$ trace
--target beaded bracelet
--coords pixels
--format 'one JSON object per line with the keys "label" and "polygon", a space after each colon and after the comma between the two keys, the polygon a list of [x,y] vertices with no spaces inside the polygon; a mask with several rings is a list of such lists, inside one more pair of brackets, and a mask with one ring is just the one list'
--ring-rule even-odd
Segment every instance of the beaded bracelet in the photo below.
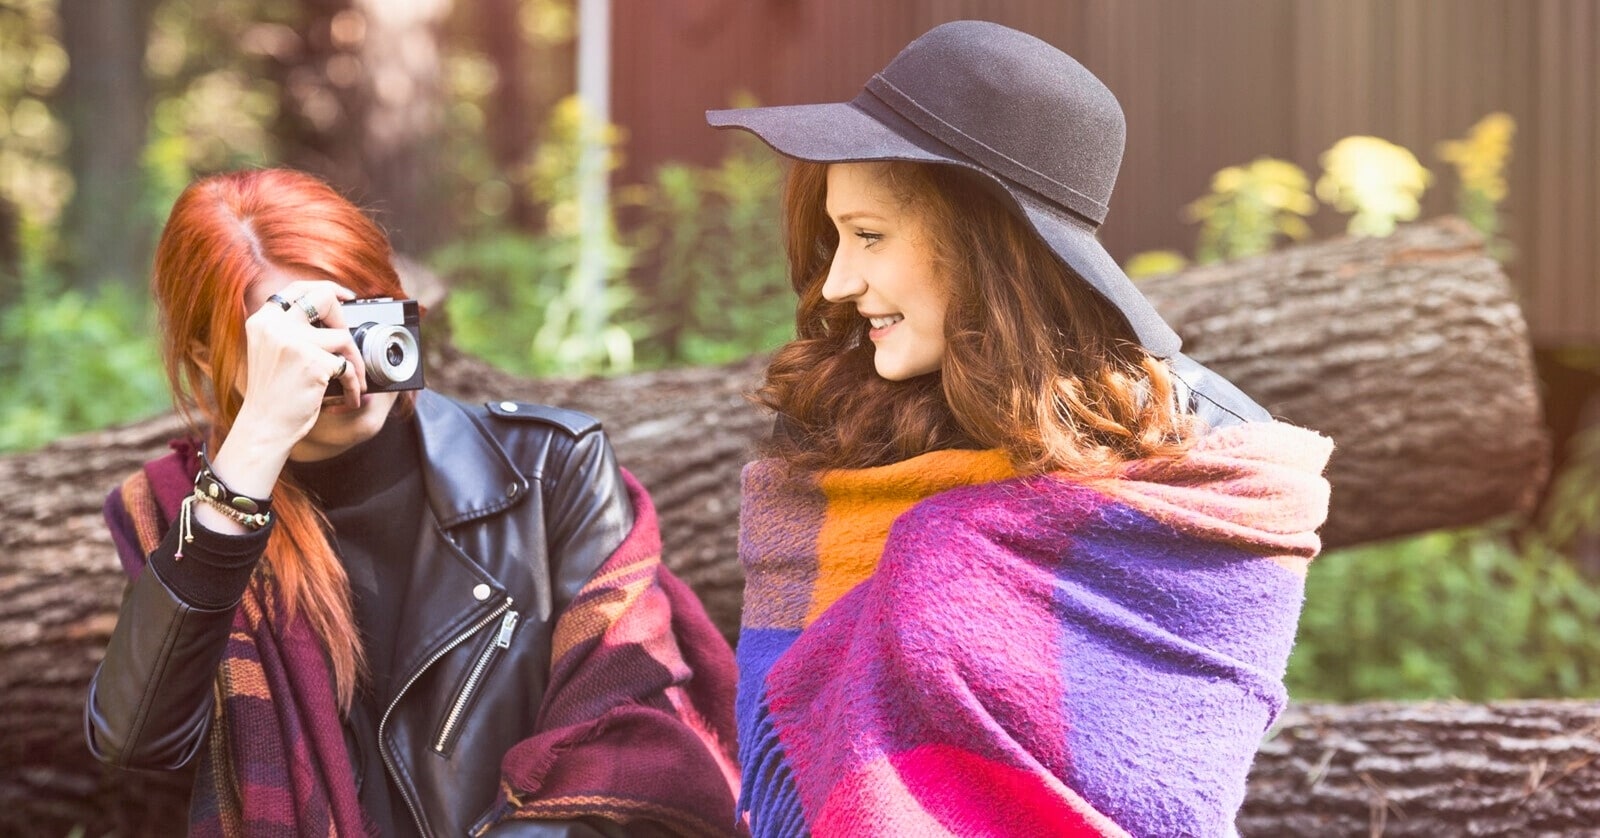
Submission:
{"label": "beaded bracelet", "polygon": [[184,545],[194,542],[193,525],[193,504],[198,501],[206,503],[228,518],[237,522],[253,533],[271,522],[271,512],[248,514],[227,506],[197,491],[186,497],[181,504],[178,522],[180,536],[178,545],[174,555],[174,561],[182,561]]}
{"label": "beaded bracelet", "polygon": [[210,506],[220,513],[250,530],[257,530],[269,523],[271,516],[270,511],[251,513],[244,512],[227,504],[216,498],[203,494],[197,489],[194,497]]}
{"label": "beaded bracelet", "polygon": [[195,478],[195,488],[198,497],[213,502],[213,505],[238,520],[233,514],[237,512],[252,516],[270,514],[271,498],[260,499],[234,492],[215,474],[206,451],[203,446],[199,453],[200,469]]}

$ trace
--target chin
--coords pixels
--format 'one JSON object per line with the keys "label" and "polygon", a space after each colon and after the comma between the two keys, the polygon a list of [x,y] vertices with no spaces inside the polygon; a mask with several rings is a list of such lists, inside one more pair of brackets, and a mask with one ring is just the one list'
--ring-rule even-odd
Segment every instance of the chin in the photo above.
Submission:
{"label": "chin", "polygon": [[365,395],[359,409],[325,409],[303,441],[325,451],[340,452],[373,438],[382,430],[389,412],[398,398],[392,393]]}
{"label": "chin", "polygon": [[875,370],[880,378],[894,382],[906,381],[936,372],[940,369],[941,365],[936,363],[931,365],[926,364],[914,365],[887,363],[885,364],[875,364]]}

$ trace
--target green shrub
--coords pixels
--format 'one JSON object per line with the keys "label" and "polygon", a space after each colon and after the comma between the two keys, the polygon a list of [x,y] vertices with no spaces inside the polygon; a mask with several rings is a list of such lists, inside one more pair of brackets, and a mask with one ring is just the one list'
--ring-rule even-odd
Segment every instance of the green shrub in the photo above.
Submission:
{"label": "green shrub", "polygon": [[33,448],[57,437],[154,415],[170,405],[165,376],[154,340],[149,302],[112,283],[88,295],[79,291],[61,291],[59,283],[36,273],[24,278],[21,302],[0,315],[0,452]]}
{"label": "green shrub", "polygon": [[[586,335],[580,327],[582,305],[591,302],[580,299],[574,277],[577,253],[576,237],[557,235],[534,236],[512,231],[495,231],[453,244],[436,252],[430,260],[438,271],[452,277],[453,286],[445,308],[453,341],[460,348],[510,372],[530,376],[564,376],[625,370],[632,365],[633,338],[618,314],[632,297],[622,281],[620,269],[612,271],[601,304],[608,321],[599,336]],[[626,253],[617,248],[612,258],[625,261]]]}
{"label": "green shrub", "polygon": [[[588,119],[576,97],[569,97],[556,105],[548,122],[545,139],[529,169],[530,198],[545,212],[545,232],[536,235],[500,227],[485,227],[429,255],[430,266],[452,279],[446,311],[453,339],[459,347],[513,373],[531,376],[579,375],[627,371],[633,364],[636,325],[625,320],[633,296],[625,277],[633,258],[632,249],[619,241],[609,206],[602,222],[607,233],[602,256],[603,293],[596,299],[581,283],[578,270],[581,242],[577,175],[582,135]],[[612,155],[605,165],[614,169],[618,134],[608,125],[600,131]]]}
{"label": "green shrub", "polygon": [[1205,264],[1263,253],[1272,249],[1282,236],[1296,241],[1308,237],[1311,232],[1305,219],[1316,211],[1316,202],[1309,193],[1309,181],[1303,170],[1289,162],[1263,156],[1247,165],[1227,167],[1213,175],[1210,192],[1185,207],[1186,218],[1201,225],[1195,260]]}
{"label": "green shrub", "polygon": [[1481,529],[1455,532],[1437,532],[1410,539],[1330,553],[1312,563],[1298,642],[1289,664],[1288,685],[1295,699],[1338,700],[1456,698],[1479,701],[1509,698],[1600,696],[1600,584],[1583,576],[1539,535],[1518,550],[1504,530]]}
{"label": "green shrub", "polygon": [[752,138],[739,136],[731,152],[714,168],[669,164],[658,170],[645,202],[647,217],[640,235],[641,246],[657,265],[658,279],[649,309],[641,313],[650,327],[649,345],[662,363],[699,365],[725,363],[775,348],[793,337],[795,300],[787,282],[780,215],[781,170],[773,154]]}

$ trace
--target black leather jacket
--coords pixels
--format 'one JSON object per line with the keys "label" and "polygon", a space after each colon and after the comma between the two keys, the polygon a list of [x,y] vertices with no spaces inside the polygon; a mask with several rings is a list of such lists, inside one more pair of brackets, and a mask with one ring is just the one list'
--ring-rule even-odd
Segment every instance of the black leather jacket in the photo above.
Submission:
{"label": "black leather jacket", "polygon": [[[410,591],[395,643],[399,693],[382,712],[378,738],[385,766],[424,835],[464,835],[484,813],[497,793],[501,757],[511,745],[531,734],[547,680],[553,623],[556,616],[632,527],[632,511],[611,448],[595,419],[568,410],[507,402],[475,409],[423,390],[415,403],[429,509],[414,554]],[[176,769],[190,762],[205,739],[213,700],[212,681],[228,635],[234,608],[201,611],[178,599],[150,565],[129,587],[105,659],[91,684],[85,715],[89,747],[103,762],[131,768]],[[573,836],[624,835],[611,824],[520,822],[504,823],[490,835]]]}

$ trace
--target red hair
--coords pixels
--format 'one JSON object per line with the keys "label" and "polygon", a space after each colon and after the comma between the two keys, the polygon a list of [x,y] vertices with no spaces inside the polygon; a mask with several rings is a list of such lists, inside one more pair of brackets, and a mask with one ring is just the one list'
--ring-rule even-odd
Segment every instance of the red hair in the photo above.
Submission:
{"label": "red hair", "polygon": [[[205,437],[214,451],[228,434],[243,403],[238,386],[245,361],[245,292],[270,268],[335,280],[362,297],[405,297],[386,236],[369,217],[319,179],[293,170],[261,169],[212,175],[192,183],[175,202],[157,247],[151,284],[161,320],[162,355],[176,406],[196,437]],[[340,706],[348,709],[364,665],[346,574],[325,533],[325,520],[308,495],[284,475],[273,490],[275,524],[264,559],[290,615],[304,615],[328,649]],[[196,348],[207,350],[209,371],[196,360]]]}
{"label": "red hair", "polygon": [[977,176],[952,166],[895,162],[874,164],[882,181],[904,208],[922,222],[932,245],[934,264],[952,288],[945,321],[946,349],[939,371],[905,381],[886,381],[874,372],[873,347],[853,303],[829,303],[821,294],[839,237],[826,211],[827,165],[797,161],[789,171],[784,196],[788,268],[798,298],[797,339],[776,352],[754,400],[778,414],[781,429],[765,452],[803,468],[857,468],[881,465],[949,447],[1004,449],[1019,471],[1106,474],[1128,460],[1181,454],[1197,432],[1193,420],[1176,410],[1171,376],[1164,362],[1144,352],[1117,310],[1079,277]]}

